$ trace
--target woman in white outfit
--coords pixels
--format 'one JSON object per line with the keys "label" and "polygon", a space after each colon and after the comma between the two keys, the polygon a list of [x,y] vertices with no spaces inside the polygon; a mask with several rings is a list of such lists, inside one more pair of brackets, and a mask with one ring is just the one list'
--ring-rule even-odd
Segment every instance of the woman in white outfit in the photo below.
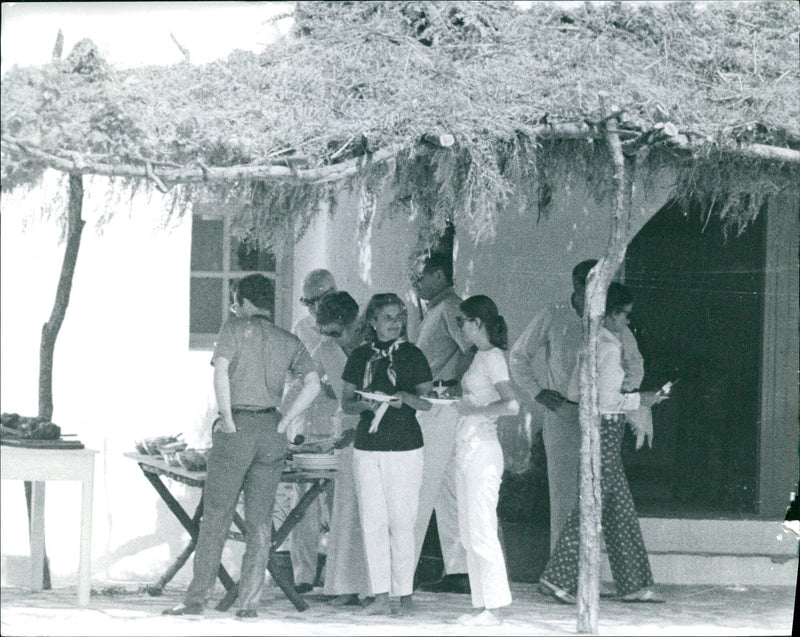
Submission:
{"label": "woman in white outfit", "polygon": [[504,558],[497,531],[498,522],[496,512],[504,464],[502,450],[496,433],[497,417],[516,414],[519,408],[510,381],[507,363],[502,350],[507,349],[507,327],[495,304],[489,297],[480,295],[468,298],[460,304],[460,314],[457,319],[465,336],[473,343],[477,351],[469,368],[462,378],[463,398],[455,405],[461,417],[458,429],[456,445],[456,484],[461,540],[465,546],[473,607],[479,612],[461,616],[458,623],[483,626],[500,624],[501,620],[498,610],[510,604],[511,598]]}
{"label": "woman in white outfit", "polygon": [[[338,471],[334,490],[323,593],[331,597],[329,603],[336,606],[359,605],[359,596],[366,598],[371,594],[367,573],[365,553],[360,524],[352,462],[353,456],[353,443],[358,416],[339,413],[339,437],[334,446],[340,450]],[[363,343],[358,317],[359,305],[346,291],[327,293],[318,303],[316,315],[317,332],[326,337],[318,348],[318,357],[325,371],[326,387],[340,399],[342,395],[342,375],[347,359],[357,347]]]}

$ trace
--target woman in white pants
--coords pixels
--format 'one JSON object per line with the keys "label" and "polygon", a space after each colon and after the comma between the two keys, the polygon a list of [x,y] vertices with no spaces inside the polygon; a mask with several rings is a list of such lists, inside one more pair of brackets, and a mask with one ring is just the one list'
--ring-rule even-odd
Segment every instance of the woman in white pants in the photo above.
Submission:
{"label": "woman in white pants", "polygon": [[460,304],[460,314],[457,319],[465,335],[478,349],[469,368],[462,378],[463,398],[455,405],[461,416],[456,439],[456,483],[460,534],[467,553],[467,560],[473,607],[479,612],[461,616],[458,623],[483,626],[500,624],[501,620],[498,609],[512,603],[502,548],[498,539],[496,510],[504,464],[502,451],[496,432],[497,417],[516,414],[519,408],[510,382],[508,368],[503,352],[507,347],[507,327],[493,300],[486,296],[480,295],[468,298]]}
{"label": "woman in white pants", "polygon": [[[370,585],[376,600],[365,609],[368,614],[411,613],[416,550],[414,532],[423,467],[423,437],[415,415],[416,410],[430,410],[431,404],[419,397],[433,391],[431,370],[422,351],[405,340],[406,309],[402,300],[394,293],[373,295],[365,312],[365,326],[370,332],[369,342],[355,349],[349,357],[342,375],[342,408],[345,413],[361,415],[354,440],[353,463],[360,519]],[[385,394],[385,399],[364,401],[356,391]],[[390,596],[401,601],[395,608],[390,605]]]}
{"label": "woman in white pants", "polygon": [[[339,421],[338,433],[339,437],[334,446],[340,450],[338,469],[333,497],[323,593],[330,596],[329,603],[336,606],[360,604],[359,596],[365,599],[371,596],[368,580],[353,468],[353,441],[358,420],[357,415],[345,415],[340,412],[336,415]],[[316,308],[316,329],[324,338],[317,350],[317,358],[326,373],[323,381],[327,381],[327,389],[341,399],[342,393],[342,374],[348,358],[363,341],[358,319],[359,306],[346,291],[328,292],[321,298]]]}

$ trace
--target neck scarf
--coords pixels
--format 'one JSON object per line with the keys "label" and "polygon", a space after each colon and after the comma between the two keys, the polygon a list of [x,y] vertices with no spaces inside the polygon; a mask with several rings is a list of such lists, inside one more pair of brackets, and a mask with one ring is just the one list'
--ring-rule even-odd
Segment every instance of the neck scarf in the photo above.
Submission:
{"label": "neck scarf", "polygon": [[395,370],[393,366],[394,361],[393,356],[401,344],[406,342],[405,338],[401,337],[388,344],[375,341],[371,344],[373,353],[366,366],[363,381],[363,387],[365,390],[369,388],[373,380],[374,364],[383,359],[388,359],[389,363],[387,370],[387,375],[393,386],[396,386],[397,379]]}

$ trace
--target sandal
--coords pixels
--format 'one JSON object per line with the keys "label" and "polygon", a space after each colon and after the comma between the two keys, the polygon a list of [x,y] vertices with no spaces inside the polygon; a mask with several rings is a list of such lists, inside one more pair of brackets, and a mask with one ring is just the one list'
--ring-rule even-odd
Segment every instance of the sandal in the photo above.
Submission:
{"label": "sandal", "polygon": [[664,599],[657,597],[655,593],[649,588],[645,588],[630,594],[621,597],[620,600],[625,603],[650,603],[659,604],[667,602]]}
{"label": "sandal", "polygon": [[557,601],[562,604],[569,605],[576,605],[576,598],[565,590],[543,579],[540,579],[540,583],[545,586],[550,595]]}

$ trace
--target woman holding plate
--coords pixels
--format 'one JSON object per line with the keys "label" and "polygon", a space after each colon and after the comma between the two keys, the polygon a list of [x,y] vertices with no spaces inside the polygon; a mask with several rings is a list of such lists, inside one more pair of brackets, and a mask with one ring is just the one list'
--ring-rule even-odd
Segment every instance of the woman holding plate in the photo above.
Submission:
{"label": "woman holding plate", "polygon": [[461,381],[463,397],[455,406],[461,416],[456,436],[456,490],[459,518],[459,530],[467,555],[467,564],[473,606],[478,612],[461,616],[458,623],[470,625],[487,626],[501,623],[498,609],[511,604],[511,596],[503,553],[498,536],[497,504],[504,465],[503,453],[496,433],[498,417],[517,414],[519,408],[509,377],[508,367],[503,352],[507,347],[507,327],[494,302],[486,295],[471,296],[461,303],[457,321],[467,339],[473,343],[477,351]]}
{"label": "woman holding plate", "polygon": [[[337,606],[360,604],[359,594],[365,599],[371,596],[364,553],[352,461],[353,453],[353,441],[359,416],[339,414],[338,439],[333,447],[340,449],[338,469],[333,497],[323,593],[332,597],[328,603]],[[319,301],[316,312],[316,329],[324,338],[317,351],[317,356],[324,369],[329,389],[340,399],[342,395],[342,383],[341,376],[348,358],[358,346],[364,344],[358,319],[359,305],[346,291],[327,292]]]}
{"label": "woman holding plate", "polygon": [[[411,614],[415,556],[414,530],[423,465],[423,437],[414,412],[431,409],[431,404],[422,398],[432,391],[432,375],[424,353],[406,340],[406,306],[395,293],[383,293],[372,297],[365,311],[364,322],[369,342],[353,350],[342,374],[342,408],[345,413],[360,415],[354,443],[353,465],[369,580],[375,601],[364,609],[369,614]],[[399,605],[391,608],[389,596],[400,599]]]}

